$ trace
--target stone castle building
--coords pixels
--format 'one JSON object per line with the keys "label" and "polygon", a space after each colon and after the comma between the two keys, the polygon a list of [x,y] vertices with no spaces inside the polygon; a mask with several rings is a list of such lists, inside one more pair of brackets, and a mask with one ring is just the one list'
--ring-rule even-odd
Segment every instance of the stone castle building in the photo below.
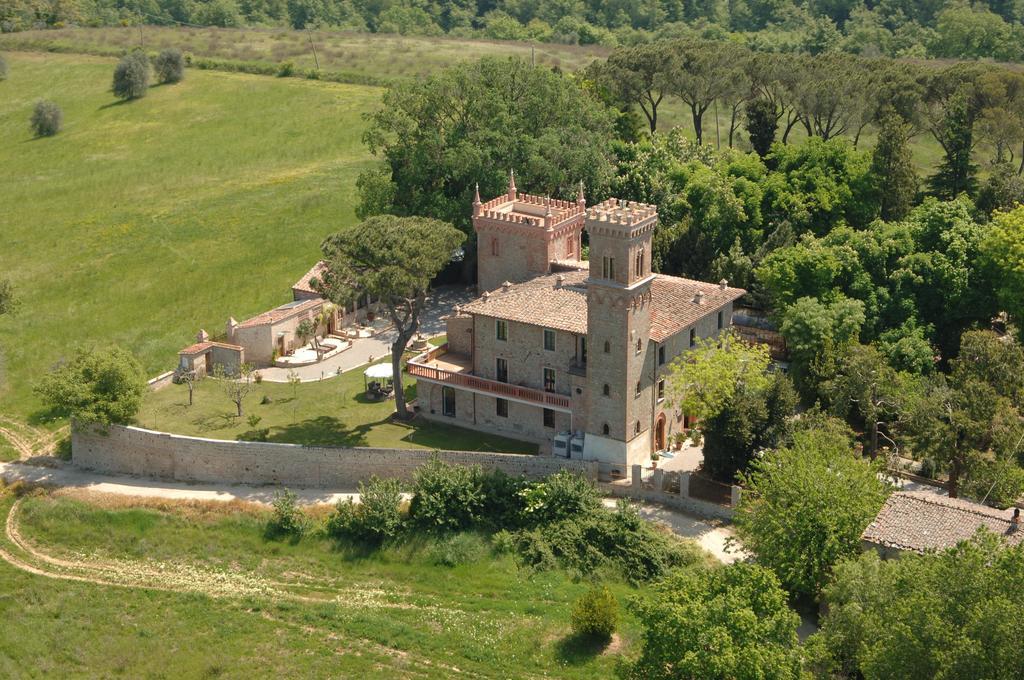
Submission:
{"label": "stone castle building", "polygon": [[[658,221],[656,206],[612,199],[587,207],[582,187],[575,203],[518,193],[512,175],[507,193],[484,203],[477,194],[473,204],[473,225],[478,237],[479,298],[458,309],[447,320],[447,345],[411,360],[408,371],[417,378],[419,411],[428,418],[539,443],[543,451],[571,441],[563,450],[572,457],[599,461],[622,473],[668,446],[671,434],[683,428],[682,416],[666,406],[665,376],[673,359],[695,345],[698,338],[712,337],[731,325],[733,302],[745,293],[741,289],[658,274],[651,271],[651,240]],[[581,238],[585,228],[589,237],[589,261],[582,260]]]}

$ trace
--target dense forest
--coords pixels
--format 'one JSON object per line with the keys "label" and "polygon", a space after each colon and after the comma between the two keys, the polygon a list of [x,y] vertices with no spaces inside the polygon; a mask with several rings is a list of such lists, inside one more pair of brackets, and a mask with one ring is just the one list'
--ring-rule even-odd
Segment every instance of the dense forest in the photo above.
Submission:
{"label": "dense forest", "polygon": [[161,25],[180,24],[227,27],[250,26],[333,27],[347,30],[414,35],[438,35],[577,44],[630,45],[668,38],[693,37],[734,42],[760,51],[820,54],[828,52],[911,58],[952,58],[1024,61],[1024,3],[1020,0],[928,0],[921,2],[906,0],[652,0],[643,3],[617,0],[318,0],[13,0],[0,4],[0,31],[79,25],[98,26],[144,23]]}

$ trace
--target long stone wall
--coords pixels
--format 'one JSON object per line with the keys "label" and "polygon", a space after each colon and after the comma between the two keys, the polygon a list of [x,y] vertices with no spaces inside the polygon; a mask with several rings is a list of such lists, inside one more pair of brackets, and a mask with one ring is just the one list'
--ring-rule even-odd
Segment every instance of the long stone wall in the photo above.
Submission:
{"label": "long stone wall", "polygon": [[[220,440],[182,436],[133,427],[111,426],[105,434],[89,428],[75,427],[72,433],[72,463],[79,467],[108,473],[127,474],[173,481],[263,485],[267,484],[348,490],[373,476],[411,480],[417,468],[428,460],[432,452],[424,450],[312,447],[290,444]],[[567,468],[578,471],[596,482],[598,473],[597,463],[541,456],[455,451],[439,451],[438,456],[449,464],[468,465],[477,464],[486,469],[500,469],[511,475],[539,478]]]}

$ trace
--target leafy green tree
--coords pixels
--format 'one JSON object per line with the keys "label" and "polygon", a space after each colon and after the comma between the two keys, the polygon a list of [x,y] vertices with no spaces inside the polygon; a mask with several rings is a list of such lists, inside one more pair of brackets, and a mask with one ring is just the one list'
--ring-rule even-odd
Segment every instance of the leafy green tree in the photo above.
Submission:
{"label": "leafy green tree", "polygon": [[378,545],[397,536],[402,529],[402,519],[401,506],[402,500],[400,484],[397,479],[383,479],[373,476],[368,483],[359,482],[360,502],[355,504],[351,498],[338,501],[332,514],[327,520],[325,527],[329,535],[339,538],[350,538],[371,545]]}
{"label": "leafy green tree", "polygon": [[100,351],[79,349],[70,358],[46,374],[33,388],[52,417],[70,417],[80,423],[102,426],[131,423],[140,408],[146,385],[141,366],[131,353],[113,345]]}
{"label": "leafy green tree", "polygon": [[416,471],[413,487],[413,496],[409,509],[410,519],[422,528],[443,531],[467,529],[479,520],[484,504],[481,470],[479,466],[463,466],[446,464],[435,455]]}
{"label": "leafy green tree", "polygon": [[839,295],[835,301],[828,303],[809,297],[801,298],[784,311],[780,328],[790,353],[791,361],[791,375],[802,397],[809,402],[813,402],[817,386],[822,376],[816,368],[829,360],[829,352],[834,352],[849,343],[857,340],[865,320],[863,302]]}
{"label": "leafy green tree", "polygon": [[779,446],[789,434],[790,420],[794,414],[798,399],[791,382],[784,374],[776,373],[765,390],[757,391],[738,389],[728,404],[716,414],[699,424],[703,438],[703,468],[714,478],[725,483],[734,483],[738,474],[746,471],[758,452]]}
{"label": "leafy green tree", "polygon": [[392,361],[396,409],[400,418],[410,417],[402,384],[402,353],[419,328],[420,318],[432,280],[455,255],[465,239],[465,235],[449,224],[429,218],[384,215],[371,218],[325,239],[322,245],[326,268],[321,278],[313,282],[313,287],[337,305],[345,305],[363,294],[378,300],[384,305],[396,331],[396,338],[392,345]]}
{"label": "leafy green tree", "polygon": [[990,216],[997,211],[1009,211],[1024,203],[1024,179],[1009,162],[1002,162],[994,166],[978,192],[977,208]]}
{"label": "leafy green tree", "polygon": [[150,62],[144,51],[136,50],[122,58],[115,68],[114,72],[112,88],[114,95],[123,100],[129,100],[144,97],[148,89],[150,73]]}
{"label": "leafy green tree", "polygon": [[604,63],[598,62],[591,68],[593,75],[601,80],[621,101],[639,106],[647,121],[651,134],[657,129],[659,107],[669,91],[669,80],[678,66],[675,62],[677,53],[657,43],[622,48],[613,52]]}
{"label": "leafy green tree", "polygon": [[963,193],[973,196],[977,189],[977,167],[972,161],[972,154],[974,147],[974,116],[970,111],[966,96],[960,95],[950,99],[946,104],[944,111],[944,120],[937,138],[943,148],[944,156],[936,172],[928,180],[929,187],[936,196],[947,199],[952,199]]}
{"label": "leafy green tree", "polygon": [[154,68],[158,82],[166,84],[170,84],[179,82],[184,78],[185,60],[180,50],[176,48],[169,48],[161,51],[154,61]]}
{"label": "leafy green tree", "polygon": [[1021,339],[1024,339],[1024,296],[1020,295],[1024,288],[1024,207],[1019,207],[1009,211],[995,214],[980,246],[981,254],[993,276],[995,291],[998,302],[1017,324]]}
{"label": "leafy green tree", "polygon": [[624,678],[650,680],[753,678],[800,678],[802,661],[796,633],[800,618],[788,607],[786,595],[774,574],[758,564],[738,563],[717,568],[676,571],[652,587],[652,593],[634,599],[633,609],[643,628],[640,656],[636,661],[623,665]]}
{"label": "leafy green tree", "polygon": [[744,492],[735,516],[736,530],[745,547],[756,554],[758,563],[773,570],[785,588],[796,595],[816,596],[827,582],[835,563],[860,553],[860,536],[879,511],[889,491],[879,478],[875,467],[856,457],[848,442],[837,438],[829,431],[805,430],[794,434],[792,444],[769,453],[753,462],[749,473],[743,476]]}
{"label": "leafy green tree", "polygon": [[751,145],[760,157],[764,158],[769,152],[775,140],[778,124],[775,107],[770,100],[758,98],[748,102],[745,108],[746,118],[746,127]]}
{"label": "leafy green tree", "polygon": [[607,586],[594,586],[581,596],[573,605],[571,613],[571,626],[574,633],[579,636],[594,638],[601,641],[606,641],[610,640],[618,624],[619,612],[618,602]]}
{"label": "leafy green tree", "polygon": [[710,418],[723,411],[739,390],[764,391],[771,383],[771,378],[767,372],[770,361],[767,345],[759,344],[748,344],[731,331],[714,338],[698,338],[696,347],[683,353],[671,364],[667,384],[669,400],[672,406],[699,420]]}
{"label": "leafy green tree", "polygon": [[62,111],[56,103],[46,100],[40,100],[35,104],[32,115],[30,119],[30,126],[35,136],[40,137],[54,136],[59,132],[62,126],[63,116]]}
{"label": "leafy green tree", "polygon": [[[470,206],[477,182],[483,196],[496,196],[507,190],[509,168],[514,169],[521,188],[542,194],[574,196],[581,180],[592,195],[603,194],[611,177],[613,113],[564,75],[514,59],[489,58],[455,65],[425,79],[395,85],[384,94],[382,107],[372,117],[365,139],[371,151],[384,159],[393,189],[388,192],[382,185],[379,168],[366,171],[377,175],[373,181],[359,179],[363,186],[373,186],[372,196],[361,196],[360,215],[378,211],[402,215],[424,215],[449,222],[470,233]],[[389,196],[392,204],[383,205]]]}
{"label": "leafy green tree", "polygon": [[972,330],[964,333],[961,339],[959,356],[950,362],[951,373],[954,380],[959,383],[964,383],[970,380],[978,380],[991,386],[999,396],[1009,399],[1016,406],[1024,406],[1024,350],[1019,343],[1011,342],[989,330]]}
{"label": "leafy green tree", "polygon": [[904,218],[912,207],[918,189],[918,179],[914,166],[909,141],[910,127],[896,114],[892,111],[882,118],[877,142],[872,155],[871,174],[876,182],[881,219],[886,220],[899,220]]}
{"label": "leafy green tree", "polygon": [[739,74],[739,62],[743,49],[728,43],[714,43],[697,40],[683,40],[662,48],[673,51],[676,55],[674,63],[676,67],[669,79],[671,92],[682,100],[689,108],[697,145],[704,144],[703,116],[715,102],[725,96],[731,86],[731,79]]}
{"label": "leafy green tree", "polygon": [[1024,627],[1024,591],[1019,586],[1020,574],[1024,573],[1024,546],[1006,547],[1000,537],[988,532],[939,554],[908,554],[894,560],[882,560],[873,550],[836,566],[833,579],[824,592],[828,607],[819,632],[807,641],[812,669],[818,677],[861,677],[870,680],[886,678],[972,680],[977,677],[1004,680],[1020,677],[1019,631]]}

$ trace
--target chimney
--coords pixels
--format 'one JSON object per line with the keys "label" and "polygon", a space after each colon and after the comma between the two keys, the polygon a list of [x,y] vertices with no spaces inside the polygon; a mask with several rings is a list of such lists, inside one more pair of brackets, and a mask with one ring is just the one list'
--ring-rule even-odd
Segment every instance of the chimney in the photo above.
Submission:
{"label": "chimney", "polygon": [[724,278],[719,281],[719,286],[721,290],[726,290],[728,286],[728,280]]}
{"label": "chimney", "polygon": [[508,191],[508,200],[515,201],[517,197],[517,190],[515,182],[514,174],[514,170],[510,170],[509,182]]}
{"label": "chimney", "polygon": [[705,296],[704,292],[699,290],[694,296],[693,301],[698,305],[703,305]]}
{"label": "chimney", "polygon": [[209,335],[204,329],[200,329],[196,337],[198,343],[207,342],[209,339]]}
{"label": "chimney", "polygon": [[489,299],[490,295],[490,293],[488,292],[484,292],[481,297],[482,301],[485,303],[487,303]]}
{"label": "chimney", "polygon": [[507,280],[503,282],[501,287],[503,292],[507,292],[511,289],[512,285],[512,283]]}
{"label": "chimney", "polygon": [[556,277],[556,282],[555,287],[558,288],[562,288],[564,284],[564,276],[560,274]]}

